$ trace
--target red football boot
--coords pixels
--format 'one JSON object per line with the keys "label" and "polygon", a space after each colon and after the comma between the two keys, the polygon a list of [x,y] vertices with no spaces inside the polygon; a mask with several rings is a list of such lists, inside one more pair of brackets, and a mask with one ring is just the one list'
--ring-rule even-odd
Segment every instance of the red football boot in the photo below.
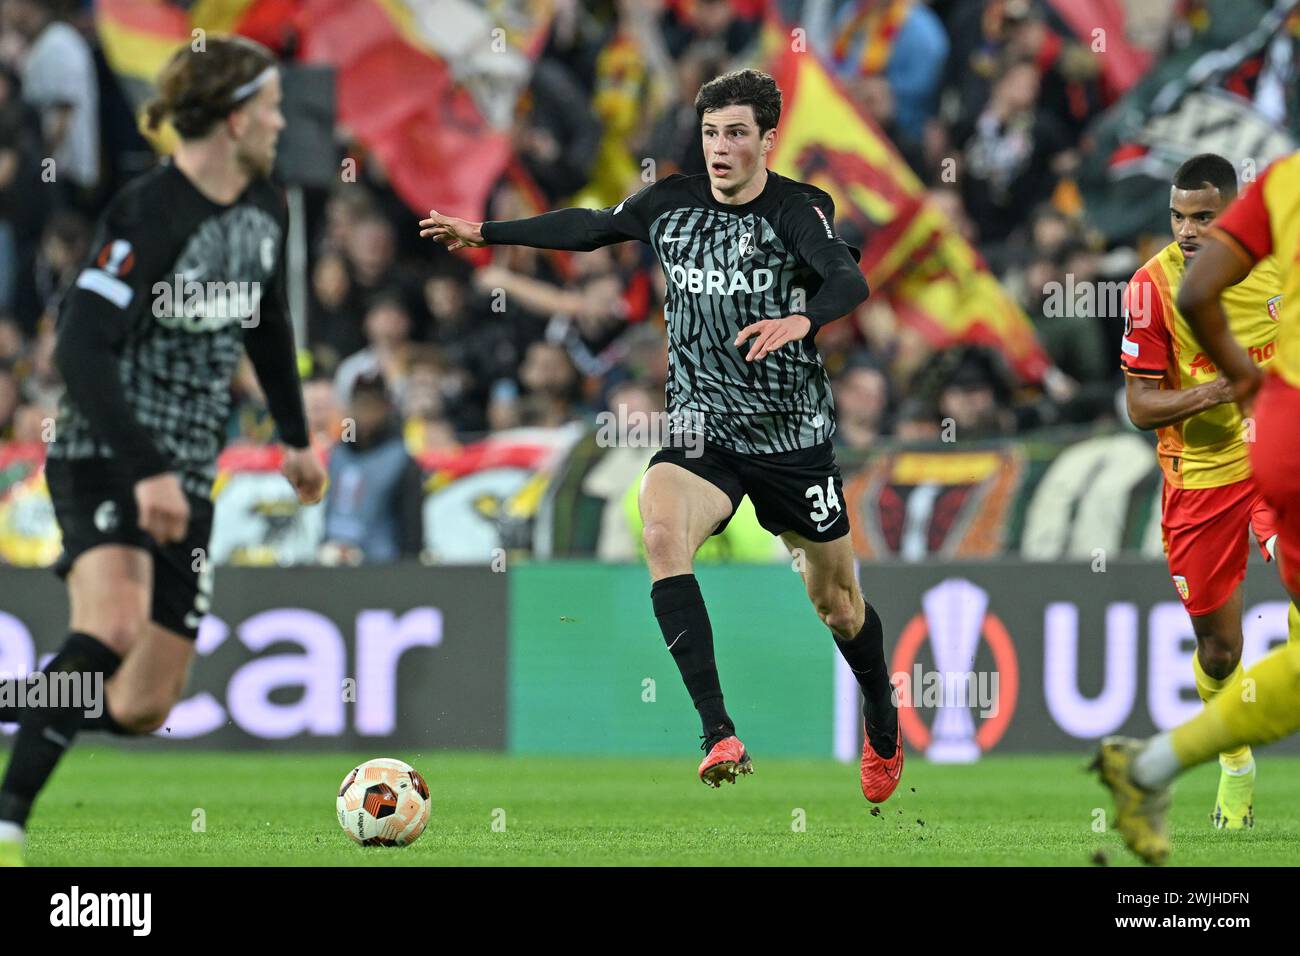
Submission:
{"label": "red football boot", "polygon": [[904,761],[904,755],[901,739],[901,727],[896,738],[896,750],[894,756],[888,760],[882,759],[872,747],[864,724],[864,741],[860,769],[860,778],[862,791],[867,800],[876,804],[883,803],[894,791],[901,777]]}
{"label": "red football boot", "polygon": [[742,743],[736,736],[729,736],[715,743],[701,763],[698,772],[701,780],[708,786],[718,788],[724,780],[734,784],[737,776],[741,774],[751,774],[753,770],[751,760]]}

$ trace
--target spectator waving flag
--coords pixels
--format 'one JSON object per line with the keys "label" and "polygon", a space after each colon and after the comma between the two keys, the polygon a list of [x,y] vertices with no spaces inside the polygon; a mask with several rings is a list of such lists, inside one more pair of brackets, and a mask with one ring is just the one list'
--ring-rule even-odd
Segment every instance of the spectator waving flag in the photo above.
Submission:
{"label": "spectator waving flag", "polygon": [[836,204],[836,225],[845,239],[863,250],[861,265],[876,298],[885,300],[901,321],[919,330],[933,347],[940,348],[962,341],[996,348],[1023,380],[1039,383],[1050,362],[1028,318],[1000,285],[976,251],[927,199],[923,186],[871,119],[861,113],[813,54],[791,49],[787,33],[773,20],[767,31],[768,68],[783,91],[784,104],[780,129],[770,166],[776,171],[825,189]]}

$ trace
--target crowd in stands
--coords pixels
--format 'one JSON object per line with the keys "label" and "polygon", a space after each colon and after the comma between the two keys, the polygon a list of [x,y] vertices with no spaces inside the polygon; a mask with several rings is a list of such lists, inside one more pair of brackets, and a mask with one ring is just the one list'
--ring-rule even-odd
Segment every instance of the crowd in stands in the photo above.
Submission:
{"label": "crowd in stands", "polygon": [[[1099,74],[1098,60],[1037,0],[812,0],[804,5],[808,44],[895,145],[949,221],[970,240],[1032,320],[1054,366],[1040,387],[1026,388],[993,350],[971,347],[935,350],[876,297],[817,336],[838,400],[840,444],[866,450],[883,438],[933,440],[948,417],[966,437],[1006,435],[1047,423],[1115,418],[1120,324],[1116,316],[1049,316],[1045,291],[1053,281],[1125,280],[1150,249],[1107,249],[1085,219],[1074,183],[1089,121],[1115,99]],[[339,153],[361,156],[360,176],[327,192],[309,191],[309,296],[302,367],[312,434],[322,445],[335,442],[356,383],[383,380],[411,454],[452,450],[480,435],[518,426],[554,426],[592,415],[625,397],[662,404],[666,351],[663,317],[664,280],[647,249],[633,242],[570,257],[522,248],[495,248],[477,263],[418,239],[417,214],[395,197],[379,164],[340,130]],[[38,441],[60,393],[52,346],[59,301],[91,244],[95,214],[119,185],[151,160],[131,128],[131,114],[98,47],[89,4],[61,6],[56,0],[0,0],[0,440]],[[510,130],[518,174],[502,176],[483,218],[505,219],[569,205],[611,206],[640,186],[646,159],[663,175],[704,171],[693,98],[701,82],[750,59],[759,37],[765,0],[555,0],[555,18]],[[259,441],[273,436],[254,376],[243,369],[229,437]],[[1150,42],[1163,44],[1180,15],[1173,14]],[[60,173],[52,184],[41,175],[51,157]]]}

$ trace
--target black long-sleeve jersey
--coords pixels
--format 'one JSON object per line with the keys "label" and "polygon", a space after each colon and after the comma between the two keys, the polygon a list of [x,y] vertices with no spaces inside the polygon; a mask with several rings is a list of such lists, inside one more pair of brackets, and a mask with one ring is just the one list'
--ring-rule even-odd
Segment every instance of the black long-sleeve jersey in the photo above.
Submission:
{"label": "black long-sleeve jersey", "polygon": [[[705,439],[741,453],[763,454],[814,447],[834,434],[835,418],[831,388],[813,337],[819,327],[852,311],[870,291],[856,263],[861,253],[834,234],[834,203],[824,191],[769,171],[764,189],[753,201],[738,205],[723,204],[713,196],[707,175],[673,175],[649,185],[616,206],[601,210],[565,209],[522,220],[486,222],[481,229],[485,242],[584,251],[635,238],[652,246],[667,276],[666,319],[669,337],[668,412],[680,426],[702,432]],[[733,345],[739,331],[752,323],[796,314],[807,315],[812,327],[808,335],[769,354],[764,361],[745,362],[752,340]]]}
{"label": "black long-sleeve jersey", "polygon": [[209,497],[230,411],[231,383],[242,349],[246,347],[284,443],[301,449],[308,441],[283,273],[287,212],[282,193],[267,179],[255,180],[233,204],[221,205],[202,195],[179,169],[168,162],[131,182],[111,201],[98,226],[94,249],[61,307],[55,360],[67,384],[48,457],[59,460],[101,459],[124,479],[133,481],[168,471],[178,471],[185,492]]}

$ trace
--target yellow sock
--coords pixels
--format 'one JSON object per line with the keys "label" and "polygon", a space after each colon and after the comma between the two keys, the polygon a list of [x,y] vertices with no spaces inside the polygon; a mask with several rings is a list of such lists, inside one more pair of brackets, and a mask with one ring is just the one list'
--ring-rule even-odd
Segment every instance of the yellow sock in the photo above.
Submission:
{"label": "yellow sock", "polygon": [[1300,611],[1293,602],[1288,607],[1288,643],[1295,643],[1300,642]]}
{"label": "yellow sock", "polygon": [[[1233,671],[1226,677],[1221,679],[1212,677],[1204,671],[1198,653],[1193,655],[1193,667],[1198,695],[1207,704],[1225,688],[1242,677],[1243,668],[1239,660]],[[1231,771],[1241,771],[1248,767],[1253,759],[1249,746],[1241,746],[1220,754],[1220,762],[1224,769]]]}
{"label": "yellow sock", "polygon": [[1277,648],[1245,672],[1227,693],[1219,693],[1207,705],[1202,712],[1171,732],[1171,745],[1181,765],[1187,767],[1208,761],[1216,754],[1240,747],[1270,743],[1300,729],[1300,642],[1290,642]]}

